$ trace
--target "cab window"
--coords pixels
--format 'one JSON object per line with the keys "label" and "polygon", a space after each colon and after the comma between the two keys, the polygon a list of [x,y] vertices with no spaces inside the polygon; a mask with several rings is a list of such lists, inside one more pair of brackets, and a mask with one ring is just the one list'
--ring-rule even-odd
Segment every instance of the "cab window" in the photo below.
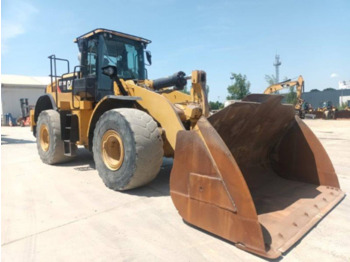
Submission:
{"label": "cab window", "polygon": [[88,41],[87,57],[87,61],[86,72],[87,76],[96,76],[96,72],[97,54],[97,43],[96,39],[92,39]]}

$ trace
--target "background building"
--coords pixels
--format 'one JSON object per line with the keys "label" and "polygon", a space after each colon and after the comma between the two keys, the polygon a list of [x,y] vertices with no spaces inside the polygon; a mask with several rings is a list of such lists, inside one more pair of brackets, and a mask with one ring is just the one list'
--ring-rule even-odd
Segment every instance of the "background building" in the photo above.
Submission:
{"label": "background building", "polygon": [[29,105],[34,105],[39,97],[45,93],[45,88],[50,82],[50,77],[36,77],[16,75],[1,75],[1,113],[2,119],[4,115],[11,113],[12,117],[17,118],[22,116],[21,112],[20,101],[21,98],[28,98]]}
{"label": "background building", "polygon": [[339,81],[338,85],[339,89],[350,89],[350,80],[348,81]]}
{"label": "background building", "polygon": [[334,106],[338,107],[342,105],[342,103],[346,103],[350,98],[350,89],[340,89],[336,90],[316,91],[309,92],[305,92],[302,94],[302,98],[307,102],[311,104],[313,108],[321,107],[324,101],[330,101],[332,102]]}

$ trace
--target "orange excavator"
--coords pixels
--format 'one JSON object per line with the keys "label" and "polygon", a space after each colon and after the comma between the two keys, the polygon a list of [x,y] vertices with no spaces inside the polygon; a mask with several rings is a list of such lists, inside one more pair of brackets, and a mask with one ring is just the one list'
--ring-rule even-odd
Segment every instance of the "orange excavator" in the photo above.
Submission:
{"label": "orange excavator", "polygon": [[308,111],[308,104],[304,102],[304,100],[300,97],[302,96],[302,92],[304,92],[304,80],[302,76],[300,75],[296,81],[291,81],[293,80],[289,79],[285,81],[274,84],[265,89],[264,94],[272,94],[277,92],[280,90],[296,86],[297,101],[295,105],[295,109],[300,118],[305,118],[305,113],[309,112]]}

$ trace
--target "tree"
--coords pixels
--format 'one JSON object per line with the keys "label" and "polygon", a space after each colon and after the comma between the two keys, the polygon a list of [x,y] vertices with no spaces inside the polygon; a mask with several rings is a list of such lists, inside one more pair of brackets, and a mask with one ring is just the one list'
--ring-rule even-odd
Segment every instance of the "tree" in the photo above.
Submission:
{"label": "tree", "polygon": [[219,102],[219,101],[214,102],[210,101],[209,104],[209,106],[211,110],[215,110],[222,109],[224,106],[224,104]]}
{"label": "tree", "polygon": [[297,95],[295,91],[294,92],[294,87],[290,87],[289,90],[290,88],[289,94],[288,92],[285,96],[286,100],[287,103],[291,104],[296,105],[297,101]]}
{"label": "tree", "polygon": [[334,91],[337,90],[331,87],[329,87],[327,88],[326,88],[322,91]]}
{"label": "tree", "polygon": [[277,83],[277,80],[275,76],[273,75],[265,75],[265,79],[269,86],[270,86]]}
{"label": "tree", "polygon": [[320,90],[316,89],[311,89],[310,92],[320,92]]}
{"label": "tree", "polygon": [[235,82],[227,88],[229,95],[227,96],[227,100],[239,100],[250,94],[249,90],[250,86],[250,82],[248,81],[247,80],[246,75],[231,73],[231,80],[232,78]]}
{"label": "tree", "polygon": [[[273,85],[278,83],[277,80],[276,76],[272,75],[265,75],[265,79],[269,86]],[[283,79],[283,81],[288,81],[289,79],[285,76]]]}
{"label": "tree", "polygon": [[347,105],[350,105],[350,100],[346,102],[342,102],[341,104],[338,108],[338,110],[347,110],[345,109],[349,106]]}

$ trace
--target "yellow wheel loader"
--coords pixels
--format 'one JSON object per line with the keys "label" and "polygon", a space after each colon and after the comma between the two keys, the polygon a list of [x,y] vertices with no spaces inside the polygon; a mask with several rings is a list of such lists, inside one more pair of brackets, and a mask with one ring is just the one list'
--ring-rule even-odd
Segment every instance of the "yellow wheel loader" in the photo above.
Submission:
{"label": "yellow wheel loader", "polygon": [[[96,29],[75,39],[81,53],[81,63],[69,73],[69,61],[51,56],[51,83],[46,90],[46,94],[39,98],[31,115],[32,130],[37,139],[38,151],[43,163],[54,164],[69,160],[74,156],[78,145],[84,146],[93,152],[96,169],[107,187],[116,190],[127,190],[147,184],[156,177],[162,163],[162,156],[175,156],[170,178],[170,194],[176,208],[185,221],[230,241],[242,249],[269,258],[277,258],[295,243],[345,196],[340,189],[336,173],[326,152],[314,134],[295,114],[293,106],[281,104],[281,96],[263,95],[250,95],[209,117],[207,99],[205,91],[206,75],[204,71],[193,71],[190,77],[181,72],[164,78],[149,81],[145,67],[144,54],[151,65],[151,53],[145,50],[150,41],[143,38],[106,29]],[[68,63],[67,74],[57,76],[55,63]],[[191,93],[187,95],[181,91],[189,81],[191,85]]]}

